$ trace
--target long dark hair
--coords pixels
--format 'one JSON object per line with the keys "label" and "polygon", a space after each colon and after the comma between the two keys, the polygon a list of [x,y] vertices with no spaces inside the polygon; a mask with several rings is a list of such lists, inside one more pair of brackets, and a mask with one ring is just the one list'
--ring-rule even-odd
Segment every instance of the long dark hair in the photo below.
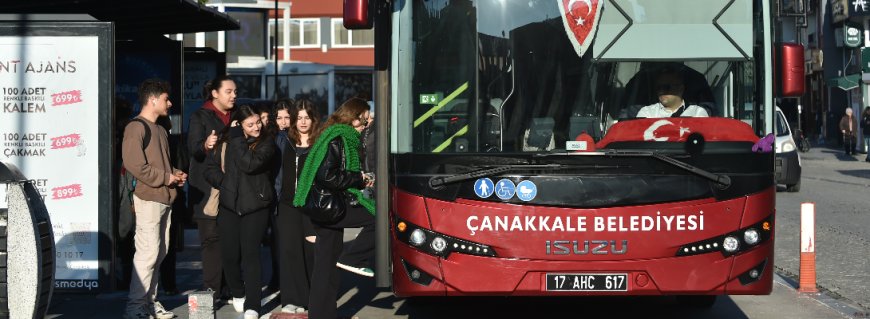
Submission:
{"label": "long dark hair", "polygon": [[268,123],[263,123],[261,130],[261,135],[264,131],[270,136],[276,135],[278,131],[277,125],[275,122],[276,115],[276,111],[272,105],[266,104],[261,104],[255,107],[258,115],[263,113],[267,113]]}
{"label": "long dark hair", "polygon": [[[237,121],[238,125],[242,125],[242,121],[248,118],[248,117],[256,115],[259,120],[259,113],[252,105],[244,104],[237,107],[233,113],[230,122]],[[229,131],[231,128],[231,124],[224,127],[220,132],[217,145],[219,146],[228,140],[229,136]],[[254,142],[249,145],[249,149],[253,149],[268,136],[268,131],[261,128],[260,135],[256,138]],[[214,151],[219,152],[219,147],[215,147]]]}
{"label": "long dark hair", "polygon": [[320,134],[329,127],[335,124],[342,124],[351,125],[354,120],[359,119],[360,115],[370,110],[370,107],[365,100],[358,98],[351,98],[343,103],[336,111],[331,114],[324,125],[313,135],[311,140],[316,141]]}
{"label": "long dark hair", "polygon": [[282,132],[278,127],[277,120],[278,112],[282,110],[287,112],[290,116],[293,103],[293,101],[289,99],[283,99],[276,102],[270,115],[270,119],[269,123],[270,129],[278,135],[283,135],[289,138],[289,127],[287,132]]}
{"label": "long dark hair", "polygon": [[866,106],[863,112],[863,116],[870,116],[870,106]]}
{"label": "long dark hair", "polygon": [[208,101],[213,100],[212,91],[219,91],[224,81],[235,81],[227,75],[219,75],[205,84],[203,88],[203,98]]}
{"label": "long dark hair", "polygon": [[311,120],[312,121],[308,136],[308,144],[311,145],[315,140],[314,136],[319,131],[320,123],[320,116],[313,102],[306,99],[302,99],[297,101],[292,109],[288,111],[290,118],[291,125],[288,129],[288,136],[294,144],[301,144],[301,134],[296,127],[296,123],[298,120],[299,111],[305,111]]}

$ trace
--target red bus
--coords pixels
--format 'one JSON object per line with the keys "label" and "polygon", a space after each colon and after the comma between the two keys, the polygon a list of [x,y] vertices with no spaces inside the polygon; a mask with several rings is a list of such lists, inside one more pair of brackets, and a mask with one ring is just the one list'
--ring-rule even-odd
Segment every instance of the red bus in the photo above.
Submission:
{"label": "red bus", "polygon": [[775,45],[770,1],[755,0],[713,1],[683,0],[409,0],[386,2],[345,1],[345,22],[351,27],[374,21],[376,36],[379,136],[383,142],[378,187],[380,233],[379,256],[389,259],[376,270],[382,284],[387,273],[396,296],[515,296],[678,295],[701,305],[711,305],[719,294],[769,294],[772,290],[775,208],[773,136],[774,91],[801,95],[802,51]]}

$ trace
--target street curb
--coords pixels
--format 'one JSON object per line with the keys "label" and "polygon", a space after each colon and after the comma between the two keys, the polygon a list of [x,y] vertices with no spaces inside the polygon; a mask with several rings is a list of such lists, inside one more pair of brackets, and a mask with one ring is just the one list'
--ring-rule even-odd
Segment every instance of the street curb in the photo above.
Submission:
{"label": "street curb", "polygon": [[857,319],[870,318],[870,311],[866,311],[856,307],[839,299],[837,299],[823,292],[825,289],[820,285],[821,291],[817,293],[806,293],[798,292],[797,288],[798,284],[795,280],[789,278],[784,274],[777,270],[774,277],[774,284],[782,286],[793,291],[800,296],[810,298],[837,312],[845,318]]}

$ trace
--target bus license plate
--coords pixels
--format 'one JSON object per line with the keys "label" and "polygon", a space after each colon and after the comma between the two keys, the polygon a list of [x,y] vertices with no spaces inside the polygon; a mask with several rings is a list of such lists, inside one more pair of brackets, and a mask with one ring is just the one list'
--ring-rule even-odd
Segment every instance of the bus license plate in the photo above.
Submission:
{"label": "bus license plate", "polygon": [[627,291],[627,274],[546,274],[546,291]]}

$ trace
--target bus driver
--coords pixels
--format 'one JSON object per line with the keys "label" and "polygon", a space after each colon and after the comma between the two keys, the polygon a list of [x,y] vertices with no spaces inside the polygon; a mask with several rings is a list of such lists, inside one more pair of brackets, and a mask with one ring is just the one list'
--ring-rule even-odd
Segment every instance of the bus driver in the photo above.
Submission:
{"label": "bus driver", "polygon": [[683,96],[685,89],[683,82],[683,76],[679,70],[669,68],[662,71],[656,78],[654,89],[658,97],[658,103],[646,106],[640,109],[636,117],[641,118],[685,117],[709,117],[708,113],[704,108],[697,105],[686,105]]}

